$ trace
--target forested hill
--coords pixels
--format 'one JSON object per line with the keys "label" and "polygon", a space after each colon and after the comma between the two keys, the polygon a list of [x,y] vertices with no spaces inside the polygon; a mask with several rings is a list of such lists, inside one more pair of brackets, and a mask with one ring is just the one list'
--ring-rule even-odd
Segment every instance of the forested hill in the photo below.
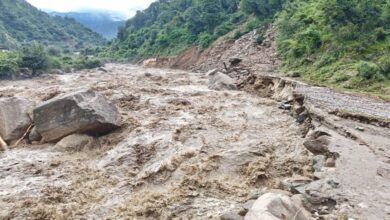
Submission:
{"label": "forested hill", "polygon": [[105,52],[107,56],[122,58],[176,55],[188,47],[195,46],[202,48],[206,48],[219,37],[229,40],[239,38],[244,34],[256,29],[258,34],[257,43],[262,43],[265,24],[272,22],[277,28],[277,48],[285,71],[299,71],[301,76],[310,81],[350,89],[357,89],[372,92],[390,94],[390,0],[160,0],[150,5],[146,10],[137,12],[136,16],[127,21],[126,26],[120,30],[117,38]]}
{"label": "forested hill", "polygon": [[[223,35],[236,28],[242,22],[246,19],[244,13],[239,10],[240,0],[161,0],[151,4],[150,7],[143,11],[138,11],[136,15],[128,21],[125,27],[120,29],[117,40],[113,44],[110,52],[116,56],[123,57],[150,56],[155,54],[164,55],[169,55],[176,54],[182,50],[192,45],[196,45],[205,48],[218,37]],[[272,4],[280,5],[280,1],[278,0]]]}
{"label": "forested hill", "polygon": [[57,16],[73,18],[85,26],[98,33],[105,37],[106,39],[110,40],[116,37],[120,26],[124,26],[126,20],[121,17],[115,15],[108,12],[94,11],[87,11],[83,12],[65,12],[67,13],[54,12],[48,13],[53,16]]}
{"label": "forested hill", "polygon": [[88,46],[93,46],[102,44],[106,41],[100,35],[85,27],[73,19],[57,17],[52,17],[45,13],[37,9],[23,0],[0,0],[0,47],[14,48],[28,42],[37,41],[45,45],[49,45],[71,49],[75,48],[77,49]]}

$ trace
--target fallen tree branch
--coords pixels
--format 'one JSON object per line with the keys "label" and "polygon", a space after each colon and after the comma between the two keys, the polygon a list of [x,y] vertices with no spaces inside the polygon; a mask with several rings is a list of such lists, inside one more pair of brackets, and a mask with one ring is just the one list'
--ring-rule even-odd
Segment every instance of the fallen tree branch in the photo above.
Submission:
{"label": "fallen tree branch", "polygon": [[0,135],[0,146],[5,150],[7,150],[8,149],[8,145],[7,144]]}
{"label": "fallen tree branch", "polygon": [[28,128],[24,134],[12,147],[16,147],[26,136],[30,131],[34,124],[31,124]]}

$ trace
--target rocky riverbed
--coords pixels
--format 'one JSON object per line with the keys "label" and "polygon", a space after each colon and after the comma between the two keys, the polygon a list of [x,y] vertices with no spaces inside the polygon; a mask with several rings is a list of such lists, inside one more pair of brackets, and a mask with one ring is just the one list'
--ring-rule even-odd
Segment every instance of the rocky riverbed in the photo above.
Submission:
{"label": "rocky riverbed", "polygon": [[[229,218],[242,219],[258,197],[271,192],[291,198],[299,209],[306,210],[310,219],[335,219],[340,218],[363,219],[387,219],[390,213],[390,171],[389,167],[390,133],[387,127],[361,123],[321,111],[321,102],[317,107],[315,99],[295,100],[293,94],[294,86],[289,87],[288,83],[270,84],[260,80],[254,82],[242,90],[212,90],[208,88],[208,76],[204,73],[193,73],[185,71],[165,69],[151,69],[125,64],[107,64],[106,71],[93,70],[61,75],[45,75],[35,79],[14,81],[0,81],[0,98],[19,97],[40,103],[67,94],[82,90],[92,90],[103,95],[118,108],[121,116],[120,128],[106,135],[96,138],[94,145],[86,149],[76,151],[60,149],[56,143],[34,143],[22,142],[6,151],[0,151],[0,219],[212,219]],[[311,136],[315,144],[324,143],[326,151],[318,153],[313,152],[307,143]],[[305,107],[307,111],[303,121],[298,120],[294,103],[301,102],[298,107]],[[386,116],[386,103],[381,103],[382,112],[374,115]],[[320,135],[327,141],[318,142]]]}

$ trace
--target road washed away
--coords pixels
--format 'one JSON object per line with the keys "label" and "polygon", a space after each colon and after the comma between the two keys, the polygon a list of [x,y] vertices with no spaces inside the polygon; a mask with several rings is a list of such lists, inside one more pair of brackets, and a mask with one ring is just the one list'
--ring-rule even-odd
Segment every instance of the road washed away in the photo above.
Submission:
{"label": "road washed away", "polygon": [[[277,85],[269,80],[253,79],[248,89],[238,90],[233,86],[221,83],[208,89],[209,76],[204,73],[193,73],[179,70],[161,69],[151,69],[125,64],[107,64],[105,69],[85,71],[63,75],[45,75],[39,78],[16,81],[0,81],[0,100],[12,97],[33,101],[38,104],[81,91],[92,91],[103,96],[117,108],[120,120],[119,128],[98,137],[76,134],[49,143],[22,140],[15,146],[9,142],[9,149],[0,151],[0,219],[335,219],[339,218],[364,219],[389,219],[390,208],[389,129],[340,118],[334,115],[326,120],[317,120],[305,106],[304,98],[294,95],[285,82]],[[345,135],[349,128],[353,128],[357,138]],[[211,80],[214,84],[226,78]],[[281,90],[278,94],[275,85]],[[338,123],[337,128],[331,126]]]}

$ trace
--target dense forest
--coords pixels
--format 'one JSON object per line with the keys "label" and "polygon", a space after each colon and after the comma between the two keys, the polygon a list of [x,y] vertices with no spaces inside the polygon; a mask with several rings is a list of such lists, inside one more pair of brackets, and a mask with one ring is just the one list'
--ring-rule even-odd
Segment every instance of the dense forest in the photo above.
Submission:
{"label": "dense forest", "polygon": [[237,30],[233,37],[237,38],[244,34],[237,27],[246,24],[245,30],[249,31],[260,26],[283,6],[283,0],[217,0],[160,0],[151,4],[150,7],[143,11],[138,11],[134,18],[128,20],[125,27],[120,29],[117,39],[113,43],[108,53],[117,57],[142,57],[156,55],[174,55],[192,45],[196,45],[202,48],[206,48],[216,39],[234,30]]}
{"label": "dense forest", "polygon": [[85,27],[71,18],[52,17],[32,6],[23,0],[0,0],[0,47],[15,48],[24,44],[34,41],[40,42],[41,44],[69,49],[78,49],[89,46],[94,46],[103,44],[105,41],[100,35]]}

